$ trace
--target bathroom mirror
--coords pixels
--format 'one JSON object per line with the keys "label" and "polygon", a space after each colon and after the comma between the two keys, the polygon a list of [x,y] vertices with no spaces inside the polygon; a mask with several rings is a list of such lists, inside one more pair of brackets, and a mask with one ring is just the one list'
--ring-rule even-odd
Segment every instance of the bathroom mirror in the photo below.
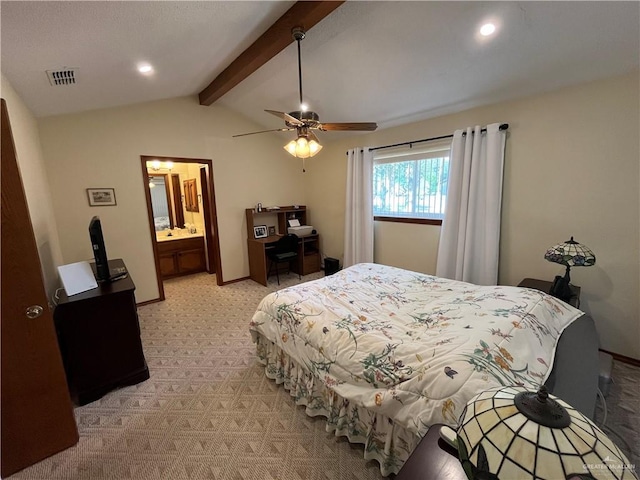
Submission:
{"label": "bathroom mirror", "polygon": [[170,228],[174,228],[174,221],[173,210],[171,207],[171,199],[169,187],[168,175],[164,174],[149,174],[149,185],[155,229],[157,231],[161,231]]}

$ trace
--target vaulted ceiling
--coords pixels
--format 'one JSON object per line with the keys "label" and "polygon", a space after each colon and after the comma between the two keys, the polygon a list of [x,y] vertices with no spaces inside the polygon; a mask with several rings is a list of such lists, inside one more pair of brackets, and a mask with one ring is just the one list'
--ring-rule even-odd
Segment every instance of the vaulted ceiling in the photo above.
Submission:
{"label": "vaulted ceiling", "polygon": [[[395,125],[623,73],[638,69],[640,56],[640,2],[518,2],[350,1],[341,5],[309,30],[301,45],[305,101],[327,122],[375,121],[382,127]],[[296,3],[289,1],[236,1],[50,2],[1,2],[1,70],[36,116],[47,116],[189,95],[197,95]],[[290,111],[298,109],[298,78],[296,45],[294,41],[216,101],[270,129],[283,125],[263,109]],[[77,84],[51,87],[45,72],[65,67],[77,68]],[[478,34],[479,27],[490,20],[497,26],[496,34],[485,38]],[[141,75],[136,66],[146,62],[154,67],[153,74]]]}

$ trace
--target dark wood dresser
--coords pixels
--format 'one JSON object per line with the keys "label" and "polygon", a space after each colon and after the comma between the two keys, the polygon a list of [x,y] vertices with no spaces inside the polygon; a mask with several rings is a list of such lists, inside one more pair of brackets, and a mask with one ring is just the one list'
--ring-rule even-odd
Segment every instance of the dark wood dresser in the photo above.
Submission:
{"label": "dark wood dresser", "polygon": [[[69,297],[63,292],[54,311],[54,319],[69,388],[73,400],[79,405],[84,405],[98,399],[115,388],[136,384],[149,378],[149,373],[142,347],[134,291],[136,287],[128,274],[125,278],[101,284],[97,288]],[[126,268],[122,259],[109,260],[109,269]]]}

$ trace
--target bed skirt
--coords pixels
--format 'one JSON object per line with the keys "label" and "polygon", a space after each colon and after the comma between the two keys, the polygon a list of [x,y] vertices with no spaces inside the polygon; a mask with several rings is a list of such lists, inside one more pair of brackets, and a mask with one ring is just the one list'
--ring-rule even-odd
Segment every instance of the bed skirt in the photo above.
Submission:
{"label": "bed skirt", "polygon": [[364,444],[364,459],[378,461],[383,476],[397,473],[419,442],[421,438],[394,423],[389,417],[372,412],[363,407],[354,405],[334,392],[331,388],[294,360],[276,345],[257,332],[251,331],[252,337],[257,346],[258,359],[265,367],[266,376],[284,387],[294,399],[296,404],[305,406],[307,415],[314,417],[320,415],[326,418],[326,432],[334,432],[335,436],[346,436],[350,443]]}

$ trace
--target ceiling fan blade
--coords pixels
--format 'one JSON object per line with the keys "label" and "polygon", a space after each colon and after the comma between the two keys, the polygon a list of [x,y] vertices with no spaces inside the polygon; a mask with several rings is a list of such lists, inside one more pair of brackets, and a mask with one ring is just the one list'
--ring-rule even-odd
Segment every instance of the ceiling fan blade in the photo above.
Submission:
{"label": "ceiling fan blade", "polygon": [[377,129],[377,124],[374,122],[357,122],[353,123],[322,123],[318,128],[323,131],[373,131]]}
{"label": "ceiling fan blade", "polygon": [[271,132],[276,132],[291,131],[296,129],[290,128],[278,128],[280,129],[275,129],[259,131],[241,134],[231,136],[234,137],[238,137],[257,134]]}
{"label": "ceiling fan blade", "polygon": [[304,124],[305,123],[296,118],[288,114],[288,113],[270,110],[265,110],[265,112],[267,112],[280,118],[294,125],[299,126],[303,126]]}
{"label": "ceiling fan blade", "polygon": [[309,130],[307,134],[309,139],[310,140],[314,140],[319,144],[320,142],[317,136],[310,130]]}

